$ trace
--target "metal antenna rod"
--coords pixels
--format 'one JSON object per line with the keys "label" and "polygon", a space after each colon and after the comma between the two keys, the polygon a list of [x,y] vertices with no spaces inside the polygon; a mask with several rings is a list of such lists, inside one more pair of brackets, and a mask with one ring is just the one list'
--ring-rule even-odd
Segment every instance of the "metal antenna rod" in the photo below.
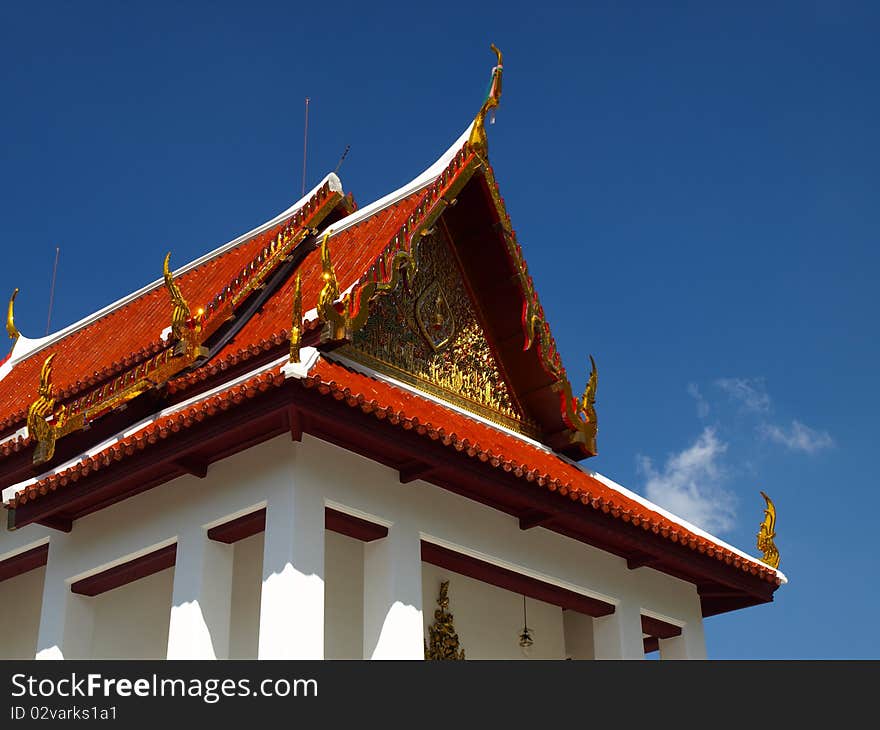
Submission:
{"label": "metal antenna rod", "polygon": [[305,114],[304,137],[303,164],[302,185],[302,190],[301,195],[304,196],[306,189],[306,170],[307,150],[308,128],[308,124],[309,104],[310,100],[307,96],[305,99]]}
{"label": "metal antenna rod", "polygon": [[334,170],[334,174],[337,173],[342,164],[346,157],[350,149],[350,145],[346,145],[346,147],[340,158],[336,167]]}
{"label": "metal antenna rod", "polygon": [[50,294],[47,319],[46,335],[48,336],[50,332],[51,320],[54,299],[54,295],[56,280],[60,251],[60,247],[56,247],[56,252],[50,289]]}

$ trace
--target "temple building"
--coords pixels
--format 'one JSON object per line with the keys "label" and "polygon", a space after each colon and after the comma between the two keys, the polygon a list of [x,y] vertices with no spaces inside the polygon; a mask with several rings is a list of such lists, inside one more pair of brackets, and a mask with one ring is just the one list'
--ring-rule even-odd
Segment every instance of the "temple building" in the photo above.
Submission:
{"label": "temple building", "polygon": [[660,658],[706,658],[703,618],[771,601],[784,581],[773,542],[775,513],[768,499],[760,559],[729,545],[586,466],[597,451],[599,375],[593,362],[584,395],[573,393],[490,164],[484,121],[501,96],[501,57],[498,51],[489,94],[474,120],[435,163],[403,187],[361,208],[332,172],[298,202],[259,227],[173,271],[169,253],[162,278],[51,336],[30,340],[17,331],[12,297],[6,325],[14,344],[0,367],[0,485],[9,528],[0,532],[0,658],[637,659],[659,650]]}

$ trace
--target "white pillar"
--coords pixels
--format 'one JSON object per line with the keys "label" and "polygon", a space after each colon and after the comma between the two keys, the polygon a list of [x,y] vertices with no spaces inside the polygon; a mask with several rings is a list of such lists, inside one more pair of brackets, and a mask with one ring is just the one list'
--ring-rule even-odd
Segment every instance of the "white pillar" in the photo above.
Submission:
{"label": "white pillar", "polygon": [[320,490],[304,481],[284,486],[268,499],[264,543],[263,576],[261,598],[258,659],[324,659],[324,594],[325,506]]}
{"label": "white pillar", "polygon": [[422,610],[421,542],[419,532],[408,525],[396,523],[389,529],[388,537],[366,543],[364,547],[364,659],[395,659],[424,660],[424,632]]}
{"label": "white pillar", "polygon": [[687,623],[683,628],[681,635],[667,639],[659,639],[660,660],[673,659],[680,659],[702,660],[707,658],[702,620],[698,619]]}
{"label": "white pillar", "polygon": [[64,566],[59,564],[57,548],[50,544],[49,560],[46,568],[36,654],[35,659],[87,659],[91,657],[91,648],[94,624],[94,598],[75,594],[71,592],[69,583],[64,572]]}
{"label": "white pillar", "polygon": [[622,601],[616,605],[615,612],[609,615],[594,619],[593,627],[594,631],[593,635],[595,654],[595,659],[644,659],[644,647],[639,606],[629,601]]}
{"label": "white pillar", "polygon": [[167,652],[167,659],[227,659],[229,655],[229,634],[230,630],[233,546],[211,541],[202,527],[195,527],[178,536]]}
{"label": "white pillar", "polygon": [[590,660],[595,658],[593,639],[593,623],[594,619],[590,616],[571,610],[563,610],[563,618],[564,640],[566,657],[575,660]]}

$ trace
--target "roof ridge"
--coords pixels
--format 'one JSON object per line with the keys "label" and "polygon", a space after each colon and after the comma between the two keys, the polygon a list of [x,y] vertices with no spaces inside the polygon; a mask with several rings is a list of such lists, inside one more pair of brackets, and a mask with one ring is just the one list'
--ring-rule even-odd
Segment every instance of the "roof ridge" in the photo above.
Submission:
{"label": "roof ridge", "polygon": [[[152,282],[73,323],[45,337],[33,339],[20,335],[6,359],[0,367],[0,382],[9,373],[16,364],[90,325],[96,321],[164,285],[164,280],[160,277]],[[343,190],[340,178],[331,171],[319,183],[304,196],[283,211],[264,223],[182,266],[172,274],[176,278],[224,254],[283,221],[305,206],[308,202],[324,185],[328,185],[330,190],[341,194]]]}
{"label": "roof ridge", "polygon": [[447,150],[433,163],[421,173],[402,186],[367,205],[360,207],[356,211],[328,226],[322,231],[321,235],[328,233],[333,237],[384,210],[432,183],[440,176],[468,140],[473,124],[472,122]]}

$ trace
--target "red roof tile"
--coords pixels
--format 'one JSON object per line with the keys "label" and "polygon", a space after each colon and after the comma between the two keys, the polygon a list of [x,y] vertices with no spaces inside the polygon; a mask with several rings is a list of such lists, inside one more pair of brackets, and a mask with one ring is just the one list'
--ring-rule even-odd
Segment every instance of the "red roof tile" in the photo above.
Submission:
{"label": "red roof tile", "polygon": [[780,582],[775,570],[758,561],[745,559],[737,553],[688,529],[596,479],[557,455],[498,428],[462,414],[440,403],[353,370],[338,363],[322,359],[317,363],[303,383],[376,417],[441,443],[458,451],[578,503],[659,535],[775,584]]}
{"label": "red roof tile", "polygon": [[[356,371],[342,364],[321,358],[301,384],[396,426],[441,443],[450,448],[580,504],[586,509],[596,510],[677,543],[774,584],[782,582],[774,570],[756,560],[748,559],[668,518],[598,480],[562,458],[517,436],[461,413],[439,402]],[[262,372],[238,384],[167,416],[66,469],[45,477],[18,492],[8,506],[13,507],[31,502],[140,451],[182,429],[188,428],[222,410],[226,410],[261,392],[285,382],[284,376],[276,370]]]}
{"label": "red roof tile", "polygon": [[[157,287],[17,363],[9,374],[0,381],[0,412],[5,418],[0,427],[5,430],[24,420],[27,408],[36,396],[40,370],[47,356],[54,353],[53,379],[58,397],[63,400],[161,350],[163,346],[159,333],[171,324],[171,302],[163,285]],[[187,300],[196,305],[210,301],[222,286],[239,272],[284,225],[280,223],[236,247],[176,278]]]}

